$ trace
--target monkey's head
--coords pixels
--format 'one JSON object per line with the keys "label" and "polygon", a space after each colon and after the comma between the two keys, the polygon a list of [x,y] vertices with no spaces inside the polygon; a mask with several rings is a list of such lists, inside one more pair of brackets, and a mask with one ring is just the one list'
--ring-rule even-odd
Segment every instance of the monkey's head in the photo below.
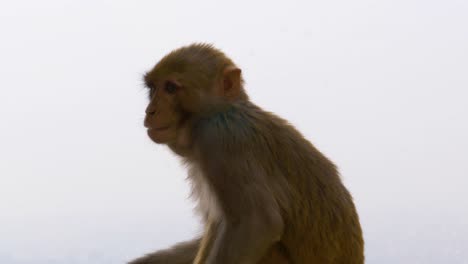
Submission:
{"label": "monkey's head", "polygon": [[248,99],[243,87],[243,82],[240,69],[220,51],[207,44],[193,44],[173,51],[160,60],[152,70],[145,74],[144,79],[146,85],[149,89],[149,103],[146,109],[146,116],[144,124],[148,129],[148,135],[154,142],[167,144],[171,146],[188,144],[190,129],[193,124],[199,117],[224,108],[228,105],[235,102]]}

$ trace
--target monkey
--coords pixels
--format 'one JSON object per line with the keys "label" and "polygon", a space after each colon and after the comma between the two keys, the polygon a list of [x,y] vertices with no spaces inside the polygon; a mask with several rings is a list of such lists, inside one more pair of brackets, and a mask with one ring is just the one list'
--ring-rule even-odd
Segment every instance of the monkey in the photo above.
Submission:
{"label": "monkey", "polygon": [[[149,137],[154,143],[167,145],[188,166],[188,176],[203,225],[203,231],[200,237],[176,245],[171,248],[154,252],[133,260],[128,264],[257,264],[364,264],[364,241],[358,215],[351,195],[342,182],[337,167],[317,149],[292,125],[278,116],[261,108],[250,101],[245,89],[241,69],[220,50],[209,44],[195,43],[174,50],[162,58],[144,77],[145,85],[148,89],[149,99],[144,122]],[[293,93],[283,88],[286,94]]]}

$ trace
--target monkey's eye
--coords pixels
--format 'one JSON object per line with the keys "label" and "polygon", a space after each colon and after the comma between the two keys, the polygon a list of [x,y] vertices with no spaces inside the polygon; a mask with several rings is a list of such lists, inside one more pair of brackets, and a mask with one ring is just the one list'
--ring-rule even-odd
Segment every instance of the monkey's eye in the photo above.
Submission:
{"label": "monkey's eye", "polygon": [[174,94],[177,91],[178,87],[176,84],[170,81],[166,82],[166,83],[164,88],[166,92],[170,94]]}
{"label": "monkey's eye", "polygon": [[150,99],[152,98],[155,92],[155,88],[150,88],[148,92],[148,95]]}

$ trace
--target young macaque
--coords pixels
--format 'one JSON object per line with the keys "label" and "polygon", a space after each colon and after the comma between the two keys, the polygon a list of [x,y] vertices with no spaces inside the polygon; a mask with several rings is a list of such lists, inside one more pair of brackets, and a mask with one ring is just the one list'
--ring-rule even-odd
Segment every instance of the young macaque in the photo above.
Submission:
{"label": "young macaque", "polygon": [[149,136],[155,143],[165,144],[189,165],[189,176],[204,225],[204,231],[201,237],[176,245],[172,248],[155,252],[134,260],[130,264],[257,264],[364,264],[364,244],[360,224],[351,195],[343,185],[336,167],[288,122],[250,102],[245,90],[240,69],[219,50],[205,44],[194,44],[171,51],[143,78],[149,90],[149,102],[144,123]]}

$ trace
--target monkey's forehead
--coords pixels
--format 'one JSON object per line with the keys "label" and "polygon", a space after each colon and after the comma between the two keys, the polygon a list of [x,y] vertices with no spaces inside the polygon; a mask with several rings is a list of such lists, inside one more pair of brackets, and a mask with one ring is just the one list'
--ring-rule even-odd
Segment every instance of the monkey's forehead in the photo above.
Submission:
{"label": "monkey's forehead", "polygon": [[150,87],[152,85],[157,82],[165,80],[169,78],[177,78],[182,75],[186,74],[187,68],[186,66],[180,65],[167,65],[158,63],[153,69],[144,74],[144,78],[143,78],[146,85]]}
{"label": "monkey's forehead", "polygon": [[182,80],[190,79],[194,80],[203,79],[212,79],[216,77],[222,70],[227,63],[214,63],[207,61],[174,60],[166,61],[167,60],[162,60],[156,64],[153,69],[148,72],[144,75],[144,80],[147,85],[153,83],[155,83],[169,79]]}

